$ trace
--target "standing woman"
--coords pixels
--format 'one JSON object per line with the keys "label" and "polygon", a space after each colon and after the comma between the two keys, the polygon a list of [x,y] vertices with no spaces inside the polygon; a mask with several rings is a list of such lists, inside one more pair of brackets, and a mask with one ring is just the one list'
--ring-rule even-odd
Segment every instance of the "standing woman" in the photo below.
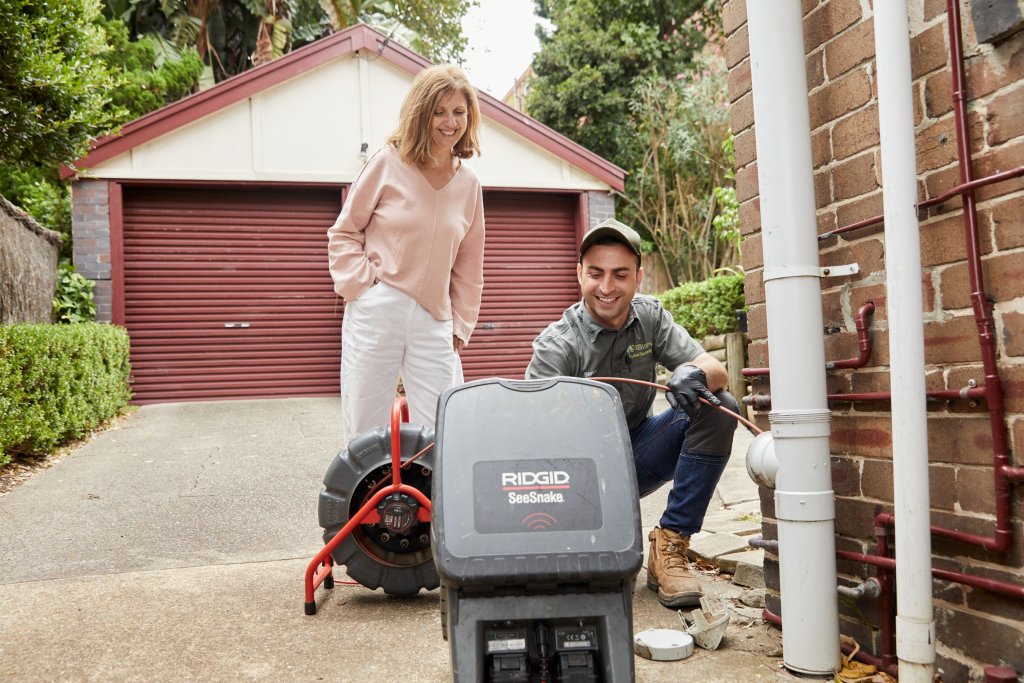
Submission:
{"label": "standing woman", "polygon": [[403,380],[412,422],[433,427],[439,393],[463,380],[459,353],[470,337],[478,318],[483,282],[484,223],[482,189],[476,174],[461,161],[480,153],[478,139],[480,112],[475,92],[461,68],[442,64],[420,72],[402,104],[397,128],[361,171],[335,224],[328,231],[329,266],[336,293],[346,301],[342,330],[341,384],[343,428],[348,439],[372,428],[388,424],[399,372]]}

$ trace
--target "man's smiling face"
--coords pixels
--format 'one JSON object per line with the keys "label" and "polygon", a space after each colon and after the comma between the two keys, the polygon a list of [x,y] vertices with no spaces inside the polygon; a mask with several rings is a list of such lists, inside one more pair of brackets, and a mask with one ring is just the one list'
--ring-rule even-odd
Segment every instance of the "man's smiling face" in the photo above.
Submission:
{"label": "man's smiling face", "polygon": [[643,270],[638,265],[638,256],[623,243],[615,242],[595,245],[587,250],[577,268],[578,277],[587,310],[596,322],[609,329],[619,330],[628,318],[629,305],[643,278]]}

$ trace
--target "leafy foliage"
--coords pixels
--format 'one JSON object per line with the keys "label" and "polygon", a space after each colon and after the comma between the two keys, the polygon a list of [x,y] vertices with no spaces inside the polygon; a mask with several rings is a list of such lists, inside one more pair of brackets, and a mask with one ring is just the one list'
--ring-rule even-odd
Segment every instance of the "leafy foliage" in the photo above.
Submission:
{"label": "leafy foliage", "polygon": [[98,0],[0,0],[0,127],[0,162],[22,168],[34,165],[57,165],[80,157],[87,151],[90,137],[112,131],[118,118],[118,112],[109,106],[107,94],[114,85],[114,77],[99,58],[107,48],[102,30],[94,20],[99,12]]}
{"label": "leafy foliage", "polygon": [[672,315],[675,321],[684,327],[694,338],[698,339],[712,335],[738,331],[739,327],[735,311],[745,308],[743,289],[743,275],[722,275],[699,282],[686,282],[657,296],[663,305]]}
{"label": "leafy foliage", "polygon": [[111,94],[111,102],[123,112],[123,122],[134,119],[190,94],[196,90],[204,65],[197,52],[189,47],[178,49],[152,36],[143,36],[135,41],[129,39],[128,27],[119,20],[100,20],[111,49],[102,55],[102,59],[112,73],[117,74],[117,82]]}
{"label": "leafy foliage", "polygon": [[632,108],[639,139],[643,144],[640,160],[633,170],[631,188],[623,197],[633,221],[649,232],[664,259],[673,282],[701,280],[738,263],[740,240],[735,192],[731,187],[722,187],[733,178],[731,134],[729,130],[724,59],[705,52],[694,63],[694,68],[674,79],[651,79],[638,87]]}
{"label": "leafy foliage", "polygon": [[95,320],[96,309],[93,291],[95,283],[78,273],[73,265],[63,260],[58,266],[57,278],[53,303],[54,319],[59,323],[73,323],[90,322]]}
{"label": "leafy foliage", "polygon": [[79,438],[101,423],[117,414],[130,401],[129,374],[129,338],[124,328],[103,324],[84,323],[73,325],[0,325],[0,466],[13,454],[48,452],[70,439]]}
{"label": "leafy foliage", "polygon": [[640,151],[631,122],[630,102],[634,89],[649,78],[671,78],[685,69],[692,56],[707,41],[701,22],[714,19],[713,5],[699,0],[537,0],[538,15],[549,20],[555,28],[551,31],[538,28],[541,48],[532,65],[537,75],[528,96],[527,107],[530,114],[588,148],[629,170]]}

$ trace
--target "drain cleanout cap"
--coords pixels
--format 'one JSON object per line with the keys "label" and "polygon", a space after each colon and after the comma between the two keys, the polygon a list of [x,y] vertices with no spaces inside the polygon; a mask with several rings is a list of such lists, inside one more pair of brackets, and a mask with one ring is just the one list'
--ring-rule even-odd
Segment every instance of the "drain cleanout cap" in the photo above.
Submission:
{"label": "drain cleanout cap", "polygon": [[694,650],[694,640],[690,635],[682,631],[669,629],[648,629],[635,635],[634,640],[634,651],[637,656],[656,661],[674,661],[683,659],[693,654]]}

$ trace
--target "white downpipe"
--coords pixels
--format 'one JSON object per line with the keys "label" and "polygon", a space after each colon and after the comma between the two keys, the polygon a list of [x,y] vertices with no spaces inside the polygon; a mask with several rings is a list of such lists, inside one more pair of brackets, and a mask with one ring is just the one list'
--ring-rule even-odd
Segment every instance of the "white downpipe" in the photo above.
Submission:
{"label": "white downpipe", "polygon": [[932,682],[935,657],[935,629],[932,607],[931,550],[924,351],[919,223],[916,210],[917,186],[910,48],[906,2],[874,2],[874,18],[882,168],[886,274],[892,404],[893,478],[895,516],[897,603],[896,632],[900,683]]}
{"label": "white downpipe", "polygon": [[829,676],[840,663],[834,524],[834,506],[829,445],[830,415],[827,404],[819,261],[801,4],[800,0],[747,2],[764,261],[764,275],[773,409],[770,416],[779,471],[776,477],[775,504],[778,524],[784,665],[795,672]]}

